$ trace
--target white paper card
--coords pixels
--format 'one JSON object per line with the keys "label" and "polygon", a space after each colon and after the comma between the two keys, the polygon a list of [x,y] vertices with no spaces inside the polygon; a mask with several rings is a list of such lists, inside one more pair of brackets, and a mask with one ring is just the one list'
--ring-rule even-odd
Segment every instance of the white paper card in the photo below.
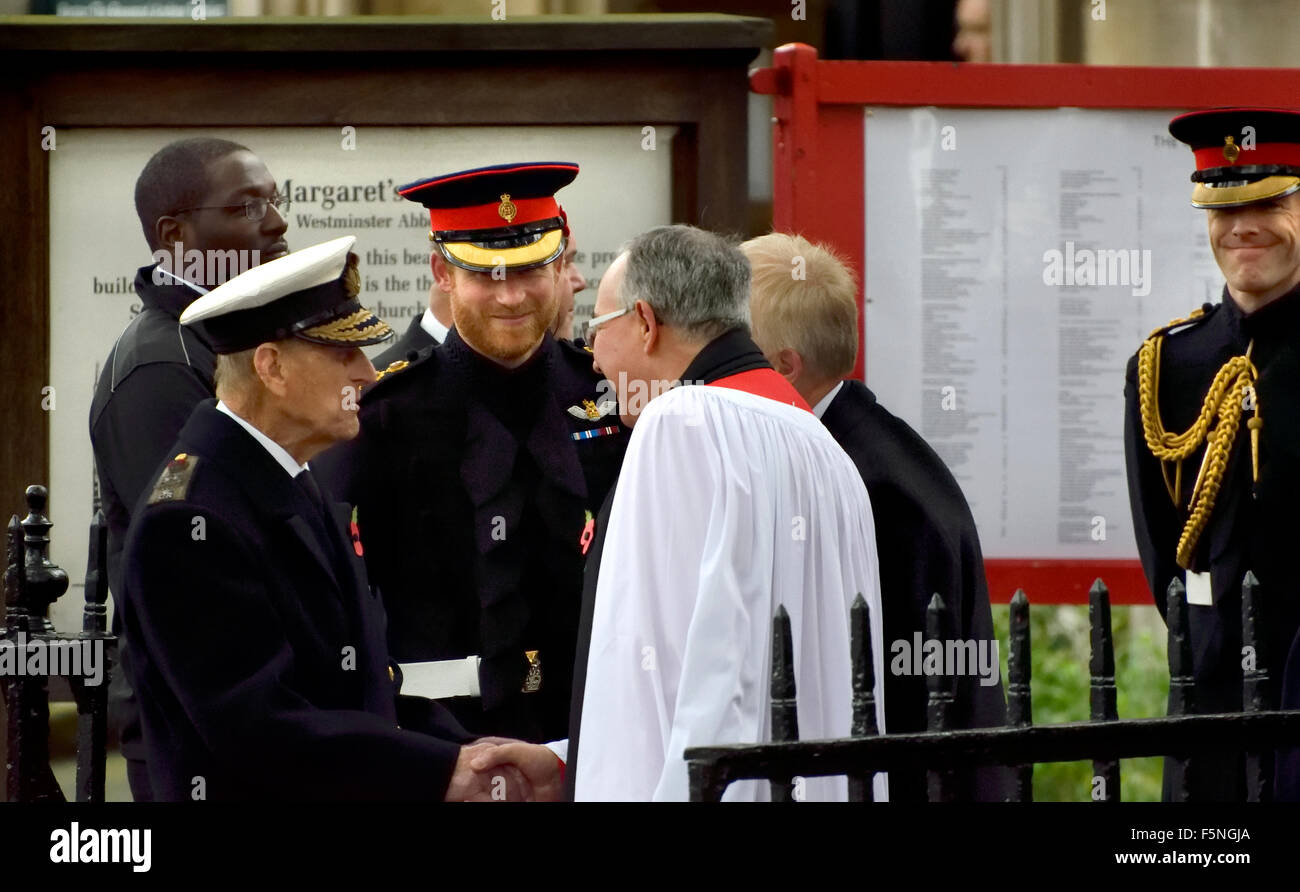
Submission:
{"label": "white paper card", "polygon": [[1211,582],[1211,574],[1207,572],[1194,572],[1189,570],[1186,574],[1186,600],[1189,605],[1213,606]]}

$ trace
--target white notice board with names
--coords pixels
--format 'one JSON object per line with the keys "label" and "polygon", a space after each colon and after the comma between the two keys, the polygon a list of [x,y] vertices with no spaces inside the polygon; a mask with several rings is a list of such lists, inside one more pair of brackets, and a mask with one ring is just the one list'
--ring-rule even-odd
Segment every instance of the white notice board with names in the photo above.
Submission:
{"label": "white notice board with names", "polygon": [[931,108],[867,108],[865,119],[865,378],[884,406],[910,423],[947,462],[971,504],[986,558],[1123,559],[1136,557],[1125,472],[1123,438],[1125,364],[1151,330],[1220,297],[1224,283],[1208,247],[1206,212],[1189,206],[1193,154],[1166,131],[1175,110],[961,109]]}

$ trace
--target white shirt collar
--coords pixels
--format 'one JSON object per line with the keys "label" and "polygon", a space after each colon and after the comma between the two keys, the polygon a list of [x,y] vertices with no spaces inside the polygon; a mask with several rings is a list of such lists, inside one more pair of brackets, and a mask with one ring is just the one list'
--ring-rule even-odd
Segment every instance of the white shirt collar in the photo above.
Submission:
{"label": "white shirt collar", "polygon": [[449,328],[438,321],[431,309],[426,308],[421,321],[421,327],[440,344],[446,340],[449,333]]}
{"label": "white shirt collar", "polygon": [[293,458],[288,451],[244,419],[236,414],[222,401],[218,401],[216,409],[230,417],[248,432],[277,462],[292,478],[308,468],[306,464],[299,465]]}
{"label": "white shirt collar", "polygon": [[829,391],[813,408],[814,413],[818,419],[821,419],[824,413],[842,388],[845,382],[841,381],[836,386]]}
{"label": "white shirt collar", "polygon": [[173,274],[167,270],[159,266],[157,271],[163,275],[167,276],[180,284],[190,288],[202,295],[208,294],[208,290],[198,285]]}

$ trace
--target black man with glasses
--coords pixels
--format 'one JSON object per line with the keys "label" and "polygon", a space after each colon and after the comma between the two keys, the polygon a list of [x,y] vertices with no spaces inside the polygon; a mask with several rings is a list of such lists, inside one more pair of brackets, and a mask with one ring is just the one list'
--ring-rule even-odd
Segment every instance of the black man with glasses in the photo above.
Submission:
{"label": "black man with glasses", "polygon": [[[118,599],[122,583],[122,554],[126,532],[137,504],[197,403],[214,396],[215,354],[199,332],[179,324],[180,314],[196,299],[246,268],[287,254],[285,204],[263,162],[243,145],[220,139],[201,137],[176,141],[160,149],[146,164],[135,186],[135,205],[154,263],[139,269],[134,283],[142,308],[126,327],[103,364],[88,420],[102,504],[108,523],[108,569],[110,592]],[[138,802],[152,799],[136,704],[125,671],[114,671],[110,688],[110,718],[119,736],[133,796]],[[118,663],[129,662],[129,656],[119,647]],[[120,622],[115,614],[114,631],[120,636]]]}

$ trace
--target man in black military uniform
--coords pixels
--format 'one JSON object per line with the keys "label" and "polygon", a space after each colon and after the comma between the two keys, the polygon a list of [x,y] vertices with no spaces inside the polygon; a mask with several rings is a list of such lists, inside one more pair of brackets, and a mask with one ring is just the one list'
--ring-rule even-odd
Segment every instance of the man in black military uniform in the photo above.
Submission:
{"label": "man in black military uniform", "polygon": [[[1125,443],[1130,495],[1139,554],[1157,607],[1165,614],[1167,587],[1175,577],[1186,582],[1197,712],[1229,712],[1241,709],[1243,664],[1264,659],[1276,679],[1288,658],[1297,663],[1295,640],[1300,621],[1300,601],[1293,594],[1291,557],[1300,533],[1300,390],[1300,113],[1279,110],[1217,109],[1181,115],[1170,123],[1170,133],[1193,148],[1196,159],[1192,205],[1208,210],[1209,242],[1226,281],[1222,300],[1153,332],[1127,366]],[[1200,759],[1190,792],[1197,799],[1231,800],[1244,797],[1242,760],[1237,755]],[[1263,653],[1242,653],[1241,584],[1245,572],[1252,571],[1261,584]],[[1282,696],[1283,706],[1300,706],[1300,666],[1290,666]],[[1278,792],[1295,797],[1298,776],[1279,763]],[[1166,796],[1174,776],[1166,769]]]}
{"label": "man in black military uniform", "polygon": [[[192,304],[180,318],[184,325],[202,324],[217,354],[217,400],[203,401],[191,415],[127,533],[123,611],[154,793],[161,799],[426,800],[500,797],[490,775],[475,773],[470,763],[494,744],[463,745],[473,738],[431,701],[398,697],[387,655],[383,604],[368,588],[360,534],[346,504],[333,502],[305,464],[324,447],[357,434],[356,394],[374,379],[374,369],[359,348],[387,338],[392,330],[357,301],[360,279],[350,236],[304,249],[239,276]],[[516,796],[532,794],[530,786],[515,774],[506,783]],[[550,760],[542,762],[558,792],[558,762],[536,746]]]}
{"label": "man in black military uniform", "polygon": [[451,298],[454,326],[443,344],[387,367],[362,399],[360,437],[322,456],[321,465],[338,491],[357,506],[360,526],[367,538],[366,565],[388,608],[390,651],[404,663],[421,663],[407,673],[429,696],[450,697],[445,703],[470,730],[537,741],[558,740],[566,733],[584,553],[594,530],[593,514],[617,475],[627,438],[610,387],[593,371],[590,353],[551,336],[564,236],[554,193],[576,177],[576,164],[547,162],[496,166],[419,181],[399,190],[430,209],[434,277]]}
{"label": "man in black military uniform", "polygon": [[[121,595],[122,549],[133,510],[195,405],[211,396],[215,356],[200,332],[179,325],[181,311],[208,289],[221,284],[232,263],[177,265],[170,259],[196,250],[204,258],[231,251],[250,265],[286,254],[284,208],[272,178],[259,158],[239,144],[214,138],[192,138],[170,143],[149,159],[134,188],[136,207],[150,250],[169,261],[140,268],[134,283],[143,307],[118,339],[103,366],[92,403],[89,422],[102,503],[108,523],[108,572],[110,589],[115,599]],[[119,735],[133,796],[138,802],[150,799],[137,714],[126,672],[114,672],[110,688],[110,711]],[[119,648],[119,663],[129,661],[124,649]],[[115,614],[114,630],[120,637],[120,624]]]}
{"label": "man in black military uniform", "polygon": [[[859,350],[857,289],[851,270],[831,252],[800,237],[775,232],[740,245],[752,267],[751,302],[753,337],[771,363],[794,385],[855,464],[867,488],[875,517],[885,642],[912,641],[915,632],[925,633],[927,607],[933,594],[940,593],[949,611],[952,638],[967,641],[995,641],[980,544],[971,511],[956,480],[937,454],[909,425],[886,410],[862,381],[848,380]],[[987,679],[973,672],[957,678],[953,728],[993,727],[1005,724],[1005,702],[1000,678]],[[889,733],[925,732],[927,695],[925,676],[887,672],[885,678],[886,727]],[[962,777],[963,796],[997,802],[1005,796],[1004,771],[996,766],[976,770]],[[926,801],[925,772],[889,772],[890,801]],[[804,277],[796,280],[791,274],[797,257],[803,260]]]}

